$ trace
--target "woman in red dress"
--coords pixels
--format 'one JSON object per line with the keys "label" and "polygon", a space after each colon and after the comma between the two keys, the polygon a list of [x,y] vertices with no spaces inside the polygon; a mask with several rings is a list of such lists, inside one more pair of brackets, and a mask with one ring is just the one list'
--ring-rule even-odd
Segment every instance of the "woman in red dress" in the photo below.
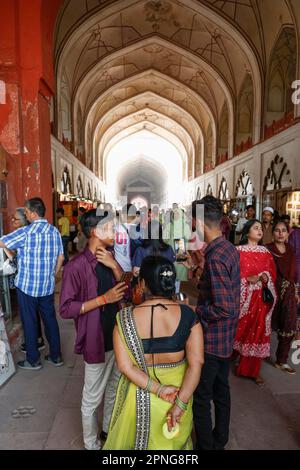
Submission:
{"label": "woman in red dress", "polygon": [[[236,248],[240,251],[241,283],[241,311],[236,336],[233,347],[239,356],[239,362],[235,373],[239,376],[252,377],[258,385],[263,385],[265,381],[259,376],[262,360],[270,355],[271,316],[275,306],[277,296],[275,287],[276,277],[276,267],[272,256],[266,248],[260,245],[263,235],[263,230],[261,222],[255,219],[247,222],[243,228],[240,246]],[[263,297],[263,287],[267,287],[272,294],[273,298],[271,302],[264,302]]]}
{"label": "woman in red dress", "polygon": [[297,332],[297,305],[298,301],[297,280],[297,272],[296,255],[292,247],[287,244],[289,233],[287,225],[281,221],[272,226],[274,242],[266,246],[273,256],[277,269],[277,279],[276,283],[278,295],[278,301],[272,319],[272,326],[278,335],[278,345],[276,353],[276,360],[274,366],[289,374],[295,374],[296,370],[287,364],[288,357],[291,344]]}

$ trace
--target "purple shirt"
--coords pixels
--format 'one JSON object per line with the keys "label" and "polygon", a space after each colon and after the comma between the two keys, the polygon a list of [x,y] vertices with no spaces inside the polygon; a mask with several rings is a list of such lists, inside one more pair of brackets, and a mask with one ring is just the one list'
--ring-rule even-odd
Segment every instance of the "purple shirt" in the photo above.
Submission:
{"label": "purple shirt", "polygon": [[105,353],[103,331],[101,321],[101,307],[84,314],[80,314],[82,303],[95,298],[98,296],[98,280],[95,269],[97,264],[97,259],[87,247],[85,250],[74,257],[64,267],[60,300],[60,314],[62,318],[68,319],[73,318],[75,322],[76,330],[77,334],[75,344],[75,353],[83,355],[85,362],[92,364],[102,363],[105,362]]}

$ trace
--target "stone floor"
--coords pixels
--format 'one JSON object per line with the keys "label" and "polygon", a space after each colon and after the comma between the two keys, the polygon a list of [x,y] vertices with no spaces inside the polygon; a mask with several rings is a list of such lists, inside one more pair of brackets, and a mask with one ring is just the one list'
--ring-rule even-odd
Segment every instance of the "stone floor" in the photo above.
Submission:
{"label": "stone floor", "polygon": [[[45,362],[42,371],[19,371],[0,389],[0,449],[59,449],[74,450],[83,448],[81,433],[80,403],[83,384],[83,365],[82,358],[73,354],[74,328],[72,321],[59,320],[65,366],[57,368]],[[296,376],[290,376],[274,368],[269,363],[263,363],[262,374],[266,381],[265,387],[260,388],[250,380],[238,378],[231,374],[232,411],[230,440],[227,448],[232,450],[253,449],[300,449],[300,365],[296,366],[297,372]],[[13,417],[12,411],[24,406],[32,407],[37,411],[26,417]],[[272,338],[273,350],[277,338]],[[19,352],[19,359],[23,358],[23,354]]]}

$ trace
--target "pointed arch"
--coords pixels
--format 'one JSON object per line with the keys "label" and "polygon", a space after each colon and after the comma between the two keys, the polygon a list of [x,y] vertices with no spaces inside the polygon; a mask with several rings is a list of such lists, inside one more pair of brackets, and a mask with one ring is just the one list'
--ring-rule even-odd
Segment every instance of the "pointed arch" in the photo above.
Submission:
{"label": "pointed arch", "polygon": [[288,168],[287,164],[282,157],[277,154],[274,159],[271,163],[269,169],[268,167],[267,173],[264,179],[264,183],[263,190],[264,192],[278,190],[285,188],[289,188],[292,187],[292,183],[290,170]]}
{"label": "pointed arch", "polygon": [[228,186],[226,179],[223,177],[221,181],[219,189],[218,198],[222,201],[228,201],[230,198]]}
{"label": "pointed arch", "polygon": [[211,123],[209,123],[206,134],[205,147],[205,158],[204,171],[206,172],[212,170],[214,166],[213,163],[213,139]]}
{"label": "pointed arch", "polygon": [[206,195],[208,195],[212,196],[213,194],[213,192],[211,184],[208,184],[206,191]]}
{"label": "pointed arch", "polygon": [[249,138],[252,142],[253,126],[254,95],[252,76],[248,73],[247,73],[242,84],[238,97],[237,106],[236,138],[236,144],[239,145],[243,142],[247,142]]}
{"label": "pointed arch", "polygon": [[235,194],[236,198],[241,198],[243,197],[252,196],[254,190],[251,178],[250,177],[246,170],[243,170],[240,175],[236,185],[236,189]]}
{"label": "pointed arch", "polygon": [[223,156],[227,156],[226,160],[228,158],[229,140],[228,142],[229,134],[229,119],[227,103],[225,101],[224,103],[221,111],[220,120],[219,118],[218,140],[218,155],[219,157]]}
{"label": "pointed arch", "polygon": [[270,125],[274,121],[278,120],[286,113],[293,112],[293,105],[291,97],[293,91],[291,87],[292,82],[296,79],[296,75],[297,41],[295,28],[291,26],[284,26],[281,30],[272,50],[270,58],[266,84],[267,88],[266,93],[266,101],[265,124]]}

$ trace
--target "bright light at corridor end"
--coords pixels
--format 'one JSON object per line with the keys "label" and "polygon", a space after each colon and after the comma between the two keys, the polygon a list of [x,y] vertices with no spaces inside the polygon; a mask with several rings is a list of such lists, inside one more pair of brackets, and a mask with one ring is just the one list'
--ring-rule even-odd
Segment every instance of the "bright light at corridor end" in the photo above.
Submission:
{"label": "bright light at corridor end", "polygon": [[134,185],[135,181],[138,182],[143,181],[152,185],[161,186],[156,177],[156,173],[161,178],[165,175],[163,182],[163,187],[156,188],[165,196],[159,198],[162,200],[150,201],[150,203],[159,203],[163,206],[171,206],[173,202],[184,202],[183,168],[186,164],[186,155],[181,154],[174,144],[162,137],[146,130],[142,130],[120,140],[110,148],[105,159],[106,165],[107,199],[117,205],[119,200],[124,194],[122,187],[120,187],[120,179],[126,184]]}

